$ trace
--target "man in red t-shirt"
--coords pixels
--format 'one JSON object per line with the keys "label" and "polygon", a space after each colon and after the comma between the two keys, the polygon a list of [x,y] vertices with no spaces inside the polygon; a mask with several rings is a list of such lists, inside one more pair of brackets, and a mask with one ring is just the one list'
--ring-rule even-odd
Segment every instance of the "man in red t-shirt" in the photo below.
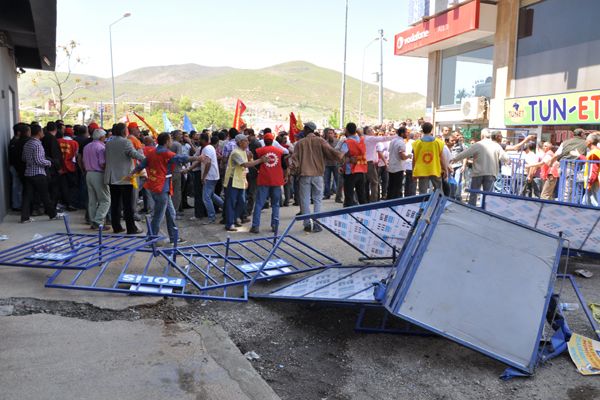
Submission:
{"label": "man in red t-shirt", "polygon": [[273,146],[274,136],[271,132],[264,135],[264,139],[265,146],[256,149],[257,157],[261,158],[266,157],[269,161],[260,164],[257,180],[257,191],[252,220],[251,233],[259,233],[261,211],[268,197],[270,198],[272,206],[271,225],[272,231],[276,233],[279,223],[279,213],[282,190],[281,188],[285,183],[287,179],[286,175],[287,169],[284,163],[284,151],[280,148]]}
{"label": "man in red t-shirt", "polygon": [[62,132],[58,131],[56,135],[57,141],[62,154],[61,165],[59,172],[59,178],[58,180],[60,197],[67,211],[74,211],[77,209],[73,205],[74,201],[73,197],[77,190],[78,181],[77,174],[77,163],[76,159],[79,148],[79,144],[69,136],[64,136]]}

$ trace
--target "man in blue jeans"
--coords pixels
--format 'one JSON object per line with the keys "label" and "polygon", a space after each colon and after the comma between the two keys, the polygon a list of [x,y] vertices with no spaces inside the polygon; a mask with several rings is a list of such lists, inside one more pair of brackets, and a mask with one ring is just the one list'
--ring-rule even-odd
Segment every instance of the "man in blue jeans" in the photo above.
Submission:
{"label": "man in blue jeans", "polygon": [[[338,173],[339,166],[337,161],[333,160],[326,160],[325,166],[324,185],[325,183],[324,194],[324,199],[329,199],[331,195],[336,193],[337,189]],[[331,147],[335,149],[338,143],[338,140],[336,136],[335,130],[331,128],[325,128],[323,131],[323,137]]]}
{"label": "man in blue jeans", "polygon": [[[175,226],[176,212],[171,197],[173,193],[172,175],[176,163],[181,164],[199,160],[199,157],[192,157],[185,155],[178,155],[169,150],[172,143],[171,134],[164,132],[158,136],[157,141],[158,145],[155,151],[149,152],[146,157],[132,172],[126,179],[130,179],[133,174],[138,173],[145,168],[148,174],[148,178],[144,186],[150,193],[155,203],[151,223],[152,235],[158,235],[160,231],[160,224],[166,215],[167,228],[169,237],[171,243],[175,242]],[[180,243],[186,242],[181,237],[178,241]]]}
{"label": "man in blue jeans", "polygon": [[254,207],[252,221],[251,233],[259,233],[261,211],[268,197],[270,198],[272,206],[271,223],[271,230],[277,233],[279,222],[279,213],[281,198],[281,187],[285,184],[286,180],[284,177],[284,149],[273,146],[274,136],[270,131],[264,135],[264,140],[265,146],[256,149],[256,153],[258,157],[266,157],[267,161],[261,164],[258,171],[257,182],[257,196]]}
{"label": "man in blue jeans", "polygon": [[210,143],[209,134],[204,132],[200,134],[199,141],[202,148],[200,155],[200,161],[192,164],[189,169],[194,169],[199,162],[201,166],[202,199],[207,213],[208,220],[202,223],[205,225],[216,223],[216,213],[214,203],[220,208],[224,207],[224,202],[219,196],[215,194],[215,189],[220,177],[217,156],[215,148]]}
{"label": "man in blue jeans", "polygon": [[[328,144],[325,140],[314,133],[317,128],[315,122],[307,122],[304,126],[304,137],[295,144],[292,162],[299,176],[299,187],[300,209],[301,214],[309,214],[311,199],[314,204],[314,212],[317,213],[321,211],[321,204],[323,196],[323,180],[325,168],[325,160],[339,161],[343,157],[343,153],[337,151]],[[310,219],[304,220],[304,230],[307,232],[319,232],[323,230],[320,226]]]}

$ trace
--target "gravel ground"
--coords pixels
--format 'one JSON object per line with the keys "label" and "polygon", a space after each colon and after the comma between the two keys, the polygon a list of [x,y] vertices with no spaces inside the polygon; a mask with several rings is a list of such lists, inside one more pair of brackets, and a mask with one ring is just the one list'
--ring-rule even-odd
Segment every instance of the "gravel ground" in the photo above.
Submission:
{"label": "gravel ground", "polygon": [[[532,378],[520,378],[505,382],[498,378],[505,368],[503,364],[440,337],[355,333],[354,328],[357,315],[356,309],[305,303],[278,302],[251,299],[248,303],[165,299],[154,305],[145,305],[114,311],[66,301],[44,301],[26,298],[0,299],[0,306],[14,306],[13,315],[46,313],[98,321],[125,319],[155,318],[170,322],[212,321],[221,325],[243,353],[253,351],[261,357],[251,363],[282,399],[499,399],[557,399],[584,400],[600,398],[600,377],[584,377],[577,372],[568,355],[564,354],[540,367]],[[569,262],[569,273],[578,268],[585,268],[595,273],[591,279],[576,278],[588,301],[600,303],[600,270],[598,261],[572,258]],[[183,235],[194,242],[221,240],[227,236],[220,226],[200,227],[189,221],[179,221]],[[574,331],[591,337],[593,333],[580,310],[567,313],[568,321]],[[326,244],[330,255],[345,260],[356,260],[356,255],[339,241]],[[328,240],[326,234],[300,234],[308,244]],[[284,226],[298,208],[283,208]],[[563,290],[563,296],[569,301],[576,301],[572,292],[567,285]],[[233,234],[232,239],[247,237],[245,232]],[[338,206],[329,201],[324,206],[331,209]]]}

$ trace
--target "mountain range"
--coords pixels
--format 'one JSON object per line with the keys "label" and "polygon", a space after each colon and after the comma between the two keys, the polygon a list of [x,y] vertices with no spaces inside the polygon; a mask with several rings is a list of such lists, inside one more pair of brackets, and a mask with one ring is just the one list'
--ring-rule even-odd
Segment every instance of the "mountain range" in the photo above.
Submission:
{"label": "mountain range", "polygon": [[[326,118],[339,109],[341,76],[339,72],[301,61],[295,61],[255,70],[224,67],[210,67],[192,64],[146,67],[130,71],[115,77],[117,103],[127,102],[170,101],[177,103],[183,95],[200,104],[207,100],[214,100],[232,109],[237,98],[242,99],[248,107],[271,110],[276,114],[287,115],[291,110],[310,118]],[[73,74],[67,83],[65,91],[69,91],[75,84],[87,86],[78,91],[68,102],[90,105],[97,101],[111,102],[112,95],[110,78]],[[396,120],[407,117],[415,118],[424,114],[425,97],[418,93],[401,93],[384,89],[384,118]],[[19,80],[19,95],[21,106],[41,106],[52,97],[52,83],[48,78],[49,72],[31,72],[21,76]],[[378,85],[364,83],[363,112],[367,118],[376,119],[378,111]],[[353,119],[358,115],[361,81],[348,76],[346,108]]]}

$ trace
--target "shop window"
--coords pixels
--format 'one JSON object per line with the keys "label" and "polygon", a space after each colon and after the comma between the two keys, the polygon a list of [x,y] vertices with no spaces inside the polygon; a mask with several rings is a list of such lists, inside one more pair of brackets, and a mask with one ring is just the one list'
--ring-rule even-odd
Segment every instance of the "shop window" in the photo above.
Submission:
{"label": "shop window", "polygon": [[16,113],[16,100],[15,91],[10,87],[9,86],[8,92],[9,114],[9,125],[11,128],[15,125],[17,120]]}
{"label": "shop window", "polygon": [[600,29],[598,29],[598,17],[600,13],[600,0],[545,0],[520,9],[515,78],[515,97],[533,96],[583,90],[596,89],[600,87]]}
{"label": "shop window", "polygon": [[442,51],[441,79],[440,98],[440,106],[451,106],[460,104],[463,98],[484,96],[482,97],[491,98],[492,86],[493,64],[493,46],[482,46],[476,43],[469,43],[469,44]]}

